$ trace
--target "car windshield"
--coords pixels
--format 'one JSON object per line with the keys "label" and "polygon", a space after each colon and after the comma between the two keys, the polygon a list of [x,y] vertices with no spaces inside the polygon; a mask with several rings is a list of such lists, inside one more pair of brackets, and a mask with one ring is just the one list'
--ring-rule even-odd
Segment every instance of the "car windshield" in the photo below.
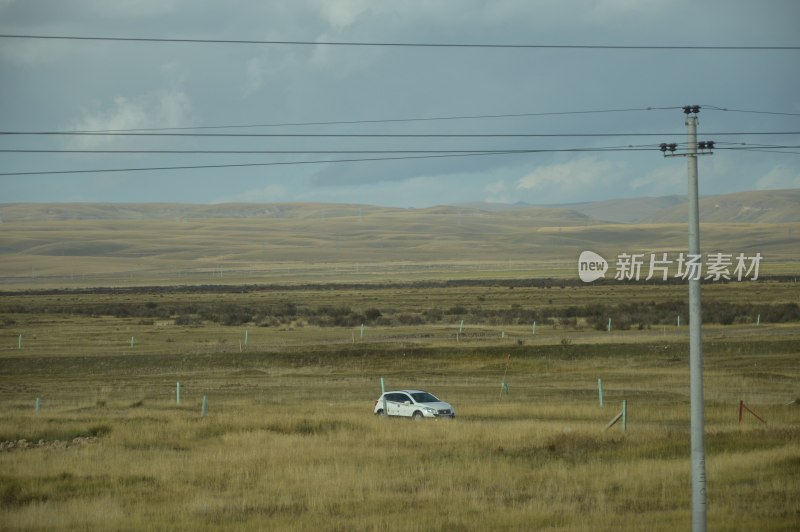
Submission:
{"label": "car windshield", "polygon": [[439,399],[429,393],[425,392],[419,392],[411,394],[413,398],[417,403],[424,403],[439,402]]}

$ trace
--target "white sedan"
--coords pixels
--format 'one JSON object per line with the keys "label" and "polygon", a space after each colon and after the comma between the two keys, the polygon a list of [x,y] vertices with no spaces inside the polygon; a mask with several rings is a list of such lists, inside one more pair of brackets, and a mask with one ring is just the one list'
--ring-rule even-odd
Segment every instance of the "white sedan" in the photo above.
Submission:
{"label": "white sedan", "polygon": [[374,413],[380,416],[387,415],[392,416],[409,417],[413,419],[432,418],[455,418],[455,411],[450,404],[442,401],[430,393],[418,390],[387,391],[377,399],[374,406]]}

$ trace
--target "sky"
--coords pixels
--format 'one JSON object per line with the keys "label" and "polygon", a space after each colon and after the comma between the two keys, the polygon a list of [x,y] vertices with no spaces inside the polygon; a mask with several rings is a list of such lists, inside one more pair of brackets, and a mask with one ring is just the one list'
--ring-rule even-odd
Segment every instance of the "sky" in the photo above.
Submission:
{"label": "sky", "polygon": [[[686,157],[663,158],[657,147],[662,142],[686,143],[684,105],[700,105],[698,139],[715,141],[719,149],[698,159],[701,195],[800,187],[800,49],[688,49],[640,47],[799,47],[800,4],[795,0],[488,0],[295,0],[290,2],[267,0],[0,0],[0,132],[0,180],[0,202],[148,202],[209,203],[334,202],[417,208],[471,202],[558,204],[607,199],[686,194]],[[539,45],[544,47],[335,46],[332,42]],[[187,42],[18,38],[23,35],[217,41]],[[126,135],[25,135],[20,133],[110,132]],[[277,40],[312,44],[275,44]]]}

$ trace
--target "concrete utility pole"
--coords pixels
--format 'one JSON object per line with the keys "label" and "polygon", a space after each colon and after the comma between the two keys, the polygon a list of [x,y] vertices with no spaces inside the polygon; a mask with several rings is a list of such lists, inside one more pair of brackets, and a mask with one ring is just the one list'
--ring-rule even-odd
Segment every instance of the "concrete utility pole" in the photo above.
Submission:
{"label": "concrete utility pole", "polygon": [[[707,519],[706,472],[705,463],[703,371],[702,344],[701,277],[699,272],[689,278],[689,299],[690,365],[690,402],[691,416],[690,425],[691,447],[692,511],[692,532],[706,532]],[[698,173],[697,156],[710,153],[714,146],[714,141],[697,143],[697,115],[701,108],[695,105],[682,108],[686,116],[687,134],[687,152],[683,154],[675,154],[676,144],[660,144],[661,151],[666,156],[686,156],[688,160],[688,194],[689,204],[688,227],[688,257],[700,257],[700,235],[699,212]]]}
{"label": "concrete utility pole", "polygon": [[[690,379],[691,426],[692,528],[693,532],[706,532],[707,508],[704,436],[704,402],[703,379],[702,338],[701,326],[702,322],[700,276],[689,279]],[[687,113],[686,122],[688,133],[688,184],[689,206],[689,254],[700,256],[699,201],[698,184],[697,141],[697,116]]]}

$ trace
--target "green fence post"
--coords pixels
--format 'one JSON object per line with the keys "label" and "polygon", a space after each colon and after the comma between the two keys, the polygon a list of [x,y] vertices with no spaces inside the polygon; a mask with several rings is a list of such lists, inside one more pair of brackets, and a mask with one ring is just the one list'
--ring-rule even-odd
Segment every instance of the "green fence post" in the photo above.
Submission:
{"label": "green fence post", "polygon": [[599,405],[602,409],[604,407],[603,392],[603,388],[602,379],[598,378],[597,383],[598,381],[598,387]]}
{"label": "green fence post", "polygon": [[202,406],[201,417],[205,417],[206,416],[207,408],[207,395],[204,395],[203,398],[202,402]]}
{"label": "green fence post", "polygon": [[36,415],[38,416],[40,415],[41,403],[40,398],[37,397],[35,403],[35,407]]}
{"label": "green fence post", "polygon": [[627,424],[627,401],[623,399],[622,404],[622,432],[624,433],[626,432]]}
{"label": "green fence post", "polygon": [[176,404],[179,405],[180,405],[180,383],[178,380],[176,387]]}

